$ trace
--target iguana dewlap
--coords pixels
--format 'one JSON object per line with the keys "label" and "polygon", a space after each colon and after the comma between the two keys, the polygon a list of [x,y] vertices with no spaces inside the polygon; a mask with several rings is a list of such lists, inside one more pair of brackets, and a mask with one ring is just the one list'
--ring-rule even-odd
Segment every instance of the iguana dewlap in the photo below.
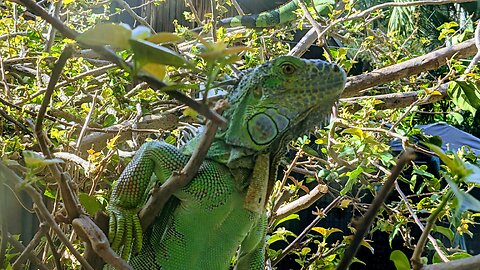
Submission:
{"label": "iguana dewlap", "polygon": [[[343,90],[346,79],[344,71],[336,65],[318,60],[307,60],[289,56],[283,56],[261,65],[246,73],[229,96],[230,106],[223,115],[230,121],[227,129],[218,131],[206,158],[192,182],[176,192],[150,230],[142,233],[136,212],[145,204],[152,183],[166,181],[173,171],[179,171],[186,163],[191,153],[198,143],[198,139],[194,139],[181,150],[164,142],[147,142],[141,147],[121,175],[114,187],[108,208],[111,219],[109,236],[113,247],[123,253],[135,269],[228,269],[236,253],[236,269],[263,269],[265,256],[266,218],[264,206],[268,190],[275,180],[279,159],[285,153],[288,142],[316,126],[321,126],[329,117],[332,106]],[[135,247],[141,244],[141,250],[132,253]]]}

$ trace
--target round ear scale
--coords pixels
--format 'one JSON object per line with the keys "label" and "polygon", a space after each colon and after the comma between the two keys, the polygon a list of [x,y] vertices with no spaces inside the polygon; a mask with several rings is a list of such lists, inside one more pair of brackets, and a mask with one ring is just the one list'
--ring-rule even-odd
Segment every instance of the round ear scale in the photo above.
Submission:
{"label": "round ear scale", "polygon": [[277,137],[278,131],[275,122],[267,115],[263,113],[259,113],[254,116],[248,121],[247,126],[248,132],[251,138],[256,144],[260,145],[264,145],[269,143]]}

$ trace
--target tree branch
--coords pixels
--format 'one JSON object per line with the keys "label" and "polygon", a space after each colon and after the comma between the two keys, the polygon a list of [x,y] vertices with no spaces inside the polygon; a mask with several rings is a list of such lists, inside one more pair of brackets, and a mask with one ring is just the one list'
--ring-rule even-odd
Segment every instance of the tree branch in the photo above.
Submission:
{"label": "tree branch", "polygon": [[319,184],[307,194],[293,201],[282,206],[273,214],[273,218],[278,220],[283,218],[293,213],[300,211],[309,207],[320,198],[328,192],[328,186],[321,184]]}
{"label": "tree branch", "polygon": [[410,76],[426,71],[436,69],[446,64],[448,60],[453,57],[458,58],[462,58],[474,55],[477,51],[474,38],[461,43],[434,51],[419,57],[414,58],[403,62],[375,70],[368,73],[355,76],[348,78],[345,89],[341,97],[345,98],[355,96],[361,93],[361,91],[375,86]]}

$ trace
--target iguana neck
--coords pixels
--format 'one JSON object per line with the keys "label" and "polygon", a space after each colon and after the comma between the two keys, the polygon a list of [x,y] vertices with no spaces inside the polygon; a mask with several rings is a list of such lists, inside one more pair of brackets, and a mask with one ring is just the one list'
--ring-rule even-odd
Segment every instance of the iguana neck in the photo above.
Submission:
{"label": "iguana neck", "polygon": [[[250,149],[244,147],[236,146],[226,143],[224,139],[224,133],[217,132],[216,136],[207,154],[206,159],[212,160],[219,163],[224,165],[231,169],[252,169],[254,165],[254,161],[258,151]],[[200,141],[200,134],[190,141],[183,147],[182,152],[186,155],[190,156],[197,147]]]}
{"label": "iguana neck", "polygon": [[[244,191],[248,188],[257,156],[261,152],[246,148],[229,144],[224,141],[223,136],[224,133],[217,133],[216,137],[211,145],[207,154],[206,159],[222,164],[229,168],[235,180],[237,190]],[[198,135],[187,143],[182,149],[182,153],[188,156],[192,155],[193,151],[197,148],[200,141],[201,135]]]}

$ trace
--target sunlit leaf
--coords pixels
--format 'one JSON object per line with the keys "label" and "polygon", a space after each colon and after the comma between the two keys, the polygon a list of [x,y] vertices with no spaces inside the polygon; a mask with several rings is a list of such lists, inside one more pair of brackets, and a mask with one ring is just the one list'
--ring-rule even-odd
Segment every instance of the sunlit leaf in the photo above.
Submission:
{"label": "sunlit leaf", "polygon": [[103,24],[98,24],[84,32],[77,37],[77,41],[84,44],[92,46],[110,45],[110,46],[121,49],[129,49],[129,41],[132,31],[128,28],[122,24],[102,23]]}
{"label": "sunlit leaf", "polygon": [[27,150],[23,151],[24,160],[28,168],[37,168],[46,166],[51,164],[62,163],[63,163],[63,160],[55,158],[56,159],[47,159],[41,155],[36,152]]}
{"label": "sunlit leaf", "polygon": [[453,159],[446,155],[441,148],[435,145],[427,143],[423,143],[427,146],[438,155],[442,162],[446,164],[452,172],[452,173],[457,175],[462,178],[467,176],[469,173],[463,161],[455,154]]}
{"label": "sunlit leaf", "polygon": [[179,67],[185,67],[192,66],[192,64],[184,58],[177,53],[169,49],[159,45],[143,40],[135,40],[130,40],[130,44],[135,55],[135,60],[140,68],[146,64],[151,63],[167,65]]}
{"label": "sunlit leaf", "polygon": [[475,115],[476,111],[480,108],[480,92],[475,84],[463,81],[455,81],[450,83],[448,89],[448,94],[451,99],[455,105],[457,105],[460,109],[468,111]]}
{"label": "sunlit leaf", "polygon": [[150,63],[148,63],[141,66],[141,71],[143,71],[154,77],[160,79],[158,80],[162,80],[165,78],[166,74],[166,66],[162,64]]}
{"label": "sunlit leaf", "polygon": [[313,227],[311,230],[316,232],[319,233],[326,238],[333,233],[337,232],[341,232],[343,231],[337,228],[327,228],[329,229],[322,227]]}
{"label": "sunlit leaf", "polygon": [[467,169],[468,169],[470,173],[466,176],[464,180],[468,182],[473,183],[480,184],[480,168],[477,166],[467,162],[466,161],[465,165]]}
{"label": "sunlit leaf", "polygon": [[165,32],[162,32],[155,34],[145,39],[148,41],[156,44],[165,43],[175,43],[182,42],[184,39],[176,34],[175,33]]}
{"label": "sunlit leaf", "polygon": [[284,222],[289,220],[293,220],[296,219],[296,220],[300,220],[300,218],[298,214],[290,214],[290,215],[279,220],[275,222],[274,227],[275,227]]}

